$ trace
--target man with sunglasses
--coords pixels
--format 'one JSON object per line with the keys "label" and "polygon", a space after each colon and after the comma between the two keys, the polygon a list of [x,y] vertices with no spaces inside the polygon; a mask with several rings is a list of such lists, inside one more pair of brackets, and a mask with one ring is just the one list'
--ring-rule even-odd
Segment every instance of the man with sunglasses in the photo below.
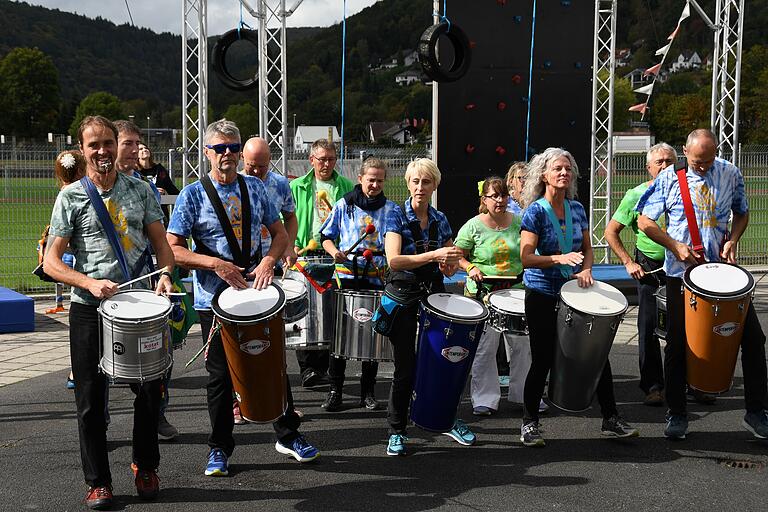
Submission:
{"label": "man with sunglasses", "polygon": [[[294,179],[290,184],[296,207],[295,211],[298,224],[298,229],[295,245],[297,249],[303,249],[309,246],[311,239],[317,243],[317,250],[306,251],[305,256],[324,256],[325,252],[321,248],[320,228],[331,213],[332,207],[335,203],[354,188],[352,181],[340,175],[335,169],[337,158],[336,148],[332,142],[325,139],[318,139],[312,145],[309,158],[312,168],[305,176]],[[312,387],[326,382],[329,363],[329,350],[297,350],[296,354],[302,377],[303,387]],[[322,301],[333,301],[332,294],[326,293],[322,295]],[[323,311],[332,311],[330,303]],[[306,340],[310,342],[329,341],[331,340]]]}
{"label": "man with sunglasses", "polygon": [[[664,375],[659,338],[654,334],[657,326],[656,301],[655,294],[659,286],[665,284],[663,270],[659,270],[664,264],[664,247],[654,242],[637,227],[639,214],[635,209],[637,202],[659,173],[677,161],[677,152],[667,143],[659,143],[649,149],[646,156],[646,167],[651,179],[627,191],[619,206],[608,225],[605,234],[608,244],[624,265],[629,275],[637,280],[638,296],[638,316],[637,321],[639,344],[640,387],[645,394],[644,404],[648,406],[663,406]],[[628,225],[637,237],[635,259],[631,256],[624,246],[619,236],[621,231]]]}
{"label": "man with sunglasses", "polygon": [[[262,181],[254,176],[240,176],[237,171],[241,153],[240,132],[235,124],[225,119],[210,123],[204,135],[205,153],[211,167],[208,177],[227,218],[220,220],[205,188],[204,178],[184,188],[179,195],[170,220],[167,237],[179,265],[194,270],[194,306],[200,318],[203,341],[208,340],[213,322],[211,303],[216,290],[227,285],[240,289],[248,287],[246,279],[253,280],[253,288],[264,289],[271,284],[276,263],[286,249],[288,236]],[[233,386],[220,334],[213,334],[207,351],[206,368],[209,373],[207,388],[208,409],[212,427],[208,442],[210,448],[205,472],[207,476],[228,476],[228,459],[234,450],[232,398]],[[300,419],[294,410],[292,397],[288,383],[288,409],[273,425],[277,439],[275,447],[278,452],[292,456],[301,462],[312,460],[320,453],[298,433]],[[242,248],[244,230],[249,228],[252,241],[248,269],[237,266],[222,223],[228,221],[238,243]],[[243,182],[247,191],[251,215],[250,226],[246,226],[242,208],[241,186]],[[268,253],[261,255],[260,233],[262,224],[266,225],[272,240]],[[188,250],[186,242],[190,236],[194,242],[194,251]]]}

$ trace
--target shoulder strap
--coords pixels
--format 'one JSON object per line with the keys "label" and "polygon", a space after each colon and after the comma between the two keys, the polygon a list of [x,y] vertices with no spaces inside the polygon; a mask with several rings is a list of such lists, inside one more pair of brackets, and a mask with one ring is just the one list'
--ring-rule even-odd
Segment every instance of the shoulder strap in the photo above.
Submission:
{"label": "shoulder strap", "polygon": [[[242,248],[243,258],[245,265],[242,265],[247,271],[250,265],[251,247],[251,235],[252,213],[250,201],[250,196],[245,179],[242,175],[238,173],[237,178],[240,190],[243,219],[243,233]],[[259,250],[259,261],[261,258],[261,247],[260,240],[257,242]]]}
{"label": "shoulder strap", "polygon": [[131,276],[124,253],[112,221],[101,197],[92,181],[85,175],[80,181],[89,197],[90,201],[96,212],[98,218],[114,252],[122,272],[126,281],[130,279]]}
{"label": "shoulder strap", "polygon": [[692,249],[702,255],[703,247],[691,198],[686,175],[687,171],[687,160],[683,159],[676,164],[676,172],[685,213],[691,237]]}
{"label": "shoulder strap", "polygon": [[228,243],[236,265],[248,269],[250,261],[250,225],[251,217],[249,196],[242,176],[238,175],[238,183],[240,187],[241,197],[241,203],[243,218],[243,232],[242,249],[238,242],[231,224],[216,190],[208,175],[204,175],[200,180],[213,207]]}

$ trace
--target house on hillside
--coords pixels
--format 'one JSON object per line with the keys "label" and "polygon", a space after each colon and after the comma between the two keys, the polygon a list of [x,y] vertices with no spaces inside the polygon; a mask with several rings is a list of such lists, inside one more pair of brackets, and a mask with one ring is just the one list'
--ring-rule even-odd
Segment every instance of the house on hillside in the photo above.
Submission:
{"label": "house on hillside", "polygon": [[330,134],[332,134],[334,144],[341,142],[340,136],[335,126],[312,126],[302,125],[297,128],[293,146],[295,151],[300,152],[307,152],[310,150],[312,143],[319,139],[328,139]]}
{"label": "house on hillside", "polygon": [[674,73],[682,70],[697,69],[702,66],[702,60],[698,54],[695,51],[685,50],[679,54],[677,58],[673,60],[669,67],[670,73]]}
{"label": "house on hillside", "polygon": [[618,67],[625,66],[629,65],[632,57],[632,52],[631,48],[616,49],[616,66]]}
{"label": "house on hillside", "polygon": [[370,122],[368,130],[370,143],[379,143],[392,140],[399,144],[405,144],[410,141],[411,137],[409,132],[410,126],[408,123],[400,122]]}
{"label": "house on hillside", "polygon": [[[396,53],[382,60],[378,67],[373,69],[393,69],[399,66],[400,52]],[[412,49],[408,49],[402,51],[403,66],[410,67],[418,62],[418,51]]]}
{"label": "house on hillside", "polygon": [[401,86],[406,85],[410,85],[424,80],[424,75],[419,71],[411,70],[407,70],[407,71],[400,73],[395,76],[395,83]]}
{"label": "house on hillside", "polygon": [[647,78],[644,76],[645,70],[640,68],[637,68],[624,75],[623,78],[628,79],[633,90],[643,86],[650,82],[651,77]]}

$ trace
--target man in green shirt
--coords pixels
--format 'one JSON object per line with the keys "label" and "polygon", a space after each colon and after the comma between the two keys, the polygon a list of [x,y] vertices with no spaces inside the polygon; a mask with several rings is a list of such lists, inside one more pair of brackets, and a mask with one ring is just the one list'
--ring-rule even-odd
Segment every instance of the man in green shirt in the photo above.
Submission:
{"label": "man in green shirt", "polygon": [[[331,213],[333,205],[355,186],[352,182],[334,170],[337,159],[336,149],[333,143],[325,139],[319,139],[312,144],[309,159],[313,169],[304,176],[289,182],[296,206],[295,215],[298,222],[298,230],[295,242],[297,250],[308,248],[311,239],[316,242],[318,248],[304,252],[306,256],[325,256],[320,243],[320,228]],[[303,387],[311,387],[325,382],[329,361],[329,350],[297,350],[296,354],[301,372]],[[332,293],[325,293],[321,296],[324,303],[323,311],[332,311],[330,301],[334,300]],[[328,342],[332,340],[306,340],[311,343]],[[335,319],[329,319],[332,323]]]}
{"label": "man in green shirt", "polygon": [[[648,150],[646,167],[652,179],[627,191],[605,232],[606,239],[610,247],[623,263],[627,271],[638,283],[638,319],[640,386],[645,394],[644,405],[661,406],[664,401],[663,394],[664,384],[663,365],[659,340],[655,333],[657,321],[655,293],[660,284],[664,283],[663,271],[654,272],[655,276],[646,273],[663,267],[665,252],[664,247],[654,242],[638,229],[637,221],[639,214],[635,209],[637,202],[656,177],[659,172],[677,161],[677,155],[674,148],[665,143],[658,143]],[[619,235],[622,229],[626,226],[630,227],[637,238],[634,260],[624,246]]]}

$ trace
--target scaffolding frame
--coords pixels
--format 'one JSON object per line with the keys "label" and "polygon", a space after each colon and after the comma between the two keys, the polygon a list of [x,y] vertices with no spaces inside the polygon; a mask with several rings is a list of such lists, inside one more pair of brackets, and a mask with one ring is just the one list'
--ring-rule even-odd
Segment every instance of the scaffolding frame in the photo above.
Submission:
{"label": "scaffolding frame", "polygon": [[207,0],[182,0],[182,148],[182,182],[185,187],[190,180],[198,179],[207,169],[206,160],[204,156],[203,135],[207,125],[208,75],[207,6]]}

